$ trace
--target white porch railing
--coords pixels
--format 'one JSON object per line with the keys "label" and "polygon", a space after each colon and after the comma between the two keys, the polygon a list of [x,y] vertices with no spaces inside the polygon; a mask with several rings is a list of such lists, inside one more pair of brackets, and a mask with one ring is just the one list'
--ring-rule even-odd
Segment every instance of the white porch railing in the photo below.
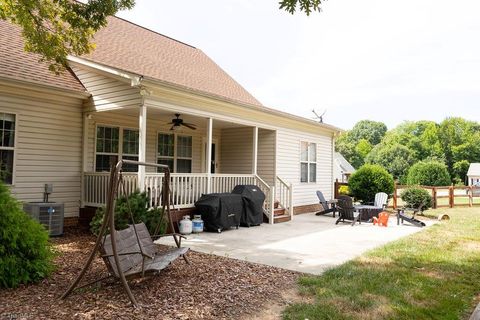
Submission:
{"label": "white porch railing", "polygon": [[[195,202],[205,193],[216,193],[231,192],[236,185],[244,184],[251,184],[256,185],[264,192],[266,197],[263,209],[273,224],[273,211],[274,187],[267,184],[259,176],[248,174],[211,174],[210,191],[208,191],[208,175],[204,173],[172,173],[170,183],[172,194],[172,202],[175,208],[179,209],[193,207]],[[83,203],[87,206],[94,206],[99,207],[105,205],[109,177],[109,173],[98,173],[84,173],[84,196]],[[162,173],[146,173],[145,180],[145,189],[149,196],[149,206],[159,205],[164,176]],[[137,173],[124,173],[125,189],[127,194],[134,192],[137,188]],[[123,195],[123,190],[118,191]]]}
{"label": "white porch railing", "polygon": [[279,202],[279,206],[284,209],[287,214],[289,214],[291,219],[293,216],[293,189],[292,184],[290,184],[285,181],[279,177],[277,175],[276,180],[276,198]]}

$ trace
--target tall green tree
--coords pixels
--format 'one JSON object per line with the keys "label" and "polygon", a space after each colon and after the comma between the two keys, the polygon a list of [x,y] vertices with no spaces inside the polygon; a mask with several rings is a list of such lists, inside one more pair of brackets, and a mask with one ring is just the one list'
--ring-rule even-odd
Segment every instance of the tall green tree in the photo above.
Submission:
{"label": "tall green tree", "polygon": [[456,117],[454,117],[445,119],[440,125],[439,130],[439,137],[449,173],[453,176],[455,175],[454,164],[459,161],[466,160],[469,162],[476,162],[480,161],[480,125],[475,122]]}
{"label": "tall green tree", "polygon": [[135,0],[92,0],[82,3],[71,0],[0,0],[0,19],[9,21],[21,27],[23,36],[25,40],[25,51],[41,54],[43,61],[47,61],[52,71],[58,72],[66,66],[68,55],[81,55],[89,53],[94,49],[94,45],[91,41],[95,32],[107,24],[107,17],[116,13],[120,10],[133,8]]}
{"label": "tall green tree", "polygon": [[344,133],[336,140],[336,151],[341,153],[345,158],[348,161],[356,168],[360,167],[365,163],[364,159],[372,149],[376,145],[382,140],[387,130],[386,125],[381,122],[377,122],[369,120],[361,120],[355,124],[355,125],[351,130]]}
{"label": "tall green tree", "polygon": [[307,16],[311,14],[312,12],[321,10],[321,6],[322,0],[283,0],[279,2],[280,8],[289,12],[293,15],[297,10],[305,12]]}
{"label": "tall green tree", "polygon": [[414,152],[407,147],[398,143],[388,144],[380,143],[371,151],[365,159],[365,163],[378,164],[385,168],[394,178],[400,180],[402,184],[409,169],[415,162]]}

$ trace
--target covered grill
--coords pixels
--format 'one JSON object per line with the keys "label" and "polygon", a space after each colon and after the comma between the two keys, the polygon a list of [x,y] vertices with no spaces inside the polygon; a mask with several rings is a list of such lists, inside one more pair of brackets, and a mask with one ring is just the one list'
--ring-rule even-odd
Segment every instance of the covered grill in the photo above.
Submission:
{"label": "covered grill", "polygon": [[254,185],[237,185],[232,192],[234,194],[241,195],[243,200],[243,213],[240,222],[241,225],[247,227],[259,225],[263,222],[263,206],[265,199],[265,195],[262,190],[258,187]]}
{"label": "covered grill", "polygon": [[226,193],[213,193],[203,195],[195,204],[196,208],[201,215],[204,222],[204,225],[207,231],[221,232],[223,230],[233,227],[239,227],[244,207],[242,196],[238,194]]}

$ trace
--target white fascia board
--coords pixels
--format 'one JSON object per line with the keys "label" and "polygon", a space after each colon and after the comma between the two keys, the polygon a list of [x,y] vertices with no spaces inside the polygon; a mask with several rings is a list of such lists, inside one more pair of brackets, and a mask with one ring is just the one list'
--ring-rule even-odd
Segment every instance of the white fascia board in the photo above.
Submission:
{"label": "white fascia board", "polygon": [[101,64],[93,62],[89,60],[69,55],[67,57],[68,61],[70,61],[82,65],[95,69],[117,76],[123,78],[130,80],[132,87],[137,87],[141,85],[142,80],[143,76],[128,72]]}

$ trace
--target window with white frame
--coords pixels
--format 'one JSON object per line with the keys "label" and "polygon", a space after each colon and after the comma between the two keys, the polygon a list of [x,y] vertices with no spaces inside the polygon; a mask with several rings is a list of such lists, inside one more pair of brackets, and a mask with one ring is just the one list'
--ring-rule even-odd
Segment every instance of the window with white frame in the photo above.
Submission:
{"label": "window with white frame", "polygon": [[15,143],[15,127],[16,117],[14,114],[4,113],[0,113],[0,180],[7,184],[12,184],[13,182],[14,161]]}
{"label": "window with white frame", "polygon": [[[99,172],[106,171],[110,171],[110,161],[113,160],[115,162],[121,159],[133,160],[138,161],[139,141],[139,131],[134,129],[129,129],[117,127],[101,126],[97,126],[96,141],[95,171]],[[138,166],[126,164],[123,167],[123,171],[128,172],[134,172],[138,171]]]}
{"label": "window with white frame", "polygon": [[[168,165],[171,172],[186,173],[192,173],[192,136],[177,135],[169,133],[159,133],[157,139],[157,163],[160,164]],[[160,168],[158,171],[162,171]]]}
{"label": "window with white frame", "polygon": [[317,157],[316,154],[316,143],[302,142],[301,143],[300,165],[301,171],[301,182],[316,182]]}

